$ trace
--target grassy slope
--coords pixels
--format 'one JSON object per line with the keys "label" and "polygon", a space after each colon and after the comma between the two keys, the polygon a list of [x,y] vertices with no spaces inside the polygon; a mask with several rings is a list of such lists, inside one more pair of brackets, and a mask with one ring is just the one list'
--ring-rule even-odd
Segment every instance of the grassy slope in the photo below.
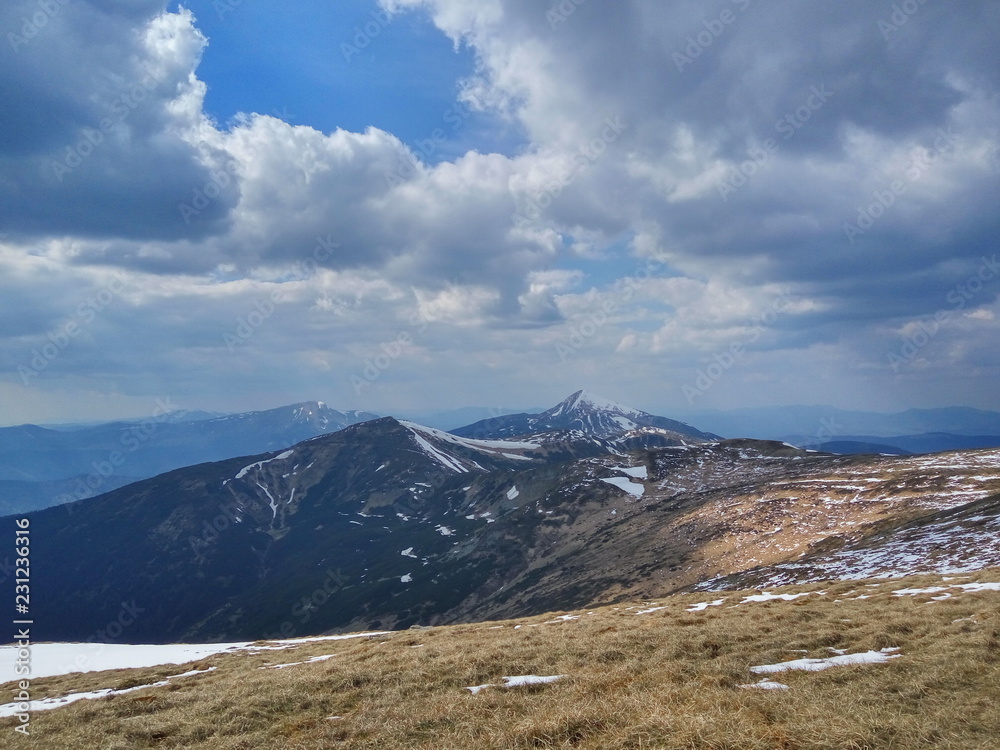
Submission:
{"label": "grassy slope", "polygon": [[[581,612],[579,620],[555,620],[553,615],[511,621],[404,631],[367,640],[308,643],[291,650],[213,657],[200,664],[219,667],[209,674],[179,679],[166,686],[34,714],[31,726],[35,744],[49,748],[379,748],[675,748],[754,749],[873,748],[996,749],[1000,728],[1000,592],[953,592],[952,598],[935,602],[930,595],[894,597],[892,590],[941,583],[940,575],[889,581],[829,583],[786,588],[781,591],[827,591],[790,601],[739,604],[743,593],[686,594],[657,601],[662,610],[637,615],[642,606],[608,607]],[[760,679],[748,667],[804,657],[827,657],[832,647],[852,652],[900,646],[902,656],[885,664],[837,667],[821,672],[786,672],[771,677],[790,686],[786,691],[745,690],[736,686]],[[142,685],[192,667],[165,666],[153,669],[71,675],[32,682],[34,698],[92,689]],[[560,683],[524,688],[486,690],[474,696],[463,687],[498,682],[503,675],[570,675]],[[322,654],[336,654],[330,660],[280,669],[260,669],[262,665],[297,662]],[[999,569],[946,582],[1000,581]],[[726,604],[688,613],[689,604],[725,597]],[[16,719],[0,720],[0,735],[10,739]]]}

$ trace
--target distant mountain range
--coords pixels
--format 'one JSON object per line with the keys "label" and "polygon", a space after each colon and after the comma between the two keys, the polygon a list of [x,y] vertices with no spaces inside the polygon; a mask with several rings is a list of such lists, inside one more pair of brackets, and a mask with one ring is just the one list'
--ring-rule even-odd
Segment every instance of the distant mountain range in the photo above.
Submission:
{"label": "distant mountain range", "polygon": [[[682,418],[721,435],[766,439],[787,439],[791,436],[810,443],[844,439],[848,436],[884,437],[938,433],[967,436],[1000,436],[1000,413],[964,407],[954,407],[930,409],[915,409],[894,413],[851,411],[822,406],[778,406],[780,407],[748,408],[726,411],[702,411],[685,413]],[[892,444],[889,440],[881,439],[875,442]]]}
{"label": "distant mountain range", "polygon": [[28,425],[0,429],[0,514],[26,511],[104,493],[134,481],[190,465],[277,449],[378,416],[364,412],[339,412],[320,402],[308,402],[275,409],[223,416],[206,413],[167,412],[145,419],[57,429]]}
{"label": "distant mountain range", "polygon": [[719,440],[690,426],[578,392],[541,414],[500,417],[449,433],[386,416],[265,453],[179,469],[93,498],[31,513],[34,635],[42,640],[95,640],[126,606],[141,610],[120,637],[121,641],[228,640],[299,635],[340,630],[400,628],[514,616],[648,597],[694,586],[726,586],[733,575],[788,576],[787,564],[806,577],[853,549],[872,573],[902,565],[944,567],[962,565],[962,550],[976,549],[976,565],[1000,565],[997,523],[1000,493],[1000,450],[913,457],[847,456],[813,453],[777,441]]}

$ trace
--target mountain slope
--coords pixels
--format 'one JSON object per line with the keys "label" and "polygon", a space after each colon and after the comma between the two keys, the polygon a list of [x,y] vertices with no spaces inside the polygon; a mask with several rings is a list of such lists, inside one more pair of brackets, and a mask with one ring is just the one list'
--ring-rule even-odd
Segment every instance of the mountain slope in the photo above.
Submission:
{"label": "mountain slope", "polygon": [[467,437],[502,438],[533,434],[556,430],[575,430],[600,438],[608,438],[642,428],[654,428],[664,431],[679,442],[712,440],[718,437],[701,431],[681,422],[654,415],[610,401],[581,390],[574,393],[555,406],[538,414],[519,414],[495,417],[452,430],[454,434]]}
{"label": "mountain slope", "polygon": [[92,496],[130,482],[189,465],[282,448],[314,436],[339,430],[351,424],[376,418],[375,414],[337,411],[320,402],[308,402],[276,409],[195,420],[178,419],[174,412],[161,413],[141,422],[119,422],[61,431],[29,425],[0,429],[0,480],[43,484],[33,487],[23,484],[16,487],[18,494],[7,498],[7,512],[17,512]]}
{"label": "mountain slope", "polygon": [[32,514],[34,583],[40,603],[35,614],[46,639],[90,639],[132,601],[148,612],[129,626],[128,640],[232,639],[363,628],[383,629],[511,616],[631,598],[657,596],[713,578],[798,559],[826,544],[855,542],[934,512],[960,507],[1000,491],[1000,451],[982,451],[919,457],[834,456],[810,453],[780,443],[738,440],[625,452],[618,442],[568,430],[516,441],[474,440],[386,417],[355,425],[279,452],[183,469],[88,500]]}

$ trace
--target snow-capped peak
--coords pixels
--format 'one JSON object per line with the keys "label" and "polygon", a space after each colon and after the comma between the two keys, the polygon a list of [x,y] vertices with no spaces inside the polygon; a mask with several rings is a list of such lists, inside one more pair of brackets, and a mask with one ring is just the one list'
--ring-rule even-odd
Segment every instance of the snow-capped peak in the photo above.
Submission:
{"label": "snow-capped peak", "polygon": [[617,403],[584,390],[579,390],[571,395],[552,410],[552,416],[559,416],[572,413],[601,411],[624,416],[643,416],[645,412]]}

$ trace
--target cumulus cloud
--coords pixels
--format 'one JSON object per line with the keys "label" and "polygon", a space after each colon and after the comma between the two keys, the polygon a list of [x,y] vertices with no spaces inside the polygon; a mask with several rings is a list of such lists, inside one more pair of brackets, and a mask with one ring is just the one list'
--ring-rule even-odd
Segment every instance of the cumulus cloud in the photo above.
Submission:
{"label": "cumulus cloud", "polygon": [[163,13],[164,3],[32,2],[17,0],[0,8],[0,28],[9,30],[0,51],[0,97],[5,101],[0,126],[4,136],[0,150],[0,222],[7,231],[25,237],[70,235],[78,237],[168,239],[216,233],[225,230],[227,215],[236,198],[235,188],[226,189],[206,212],[203,223],[196,229],[183,221],[176,204],[191,190],[208,182],[218,153],[203,153],[191,141],[191,136],[205,121],[200,108],[205,86],[193,76],[206,40],[194,27],[191,12]]}
{"label": "cumulus cloud", "polygon": [[[167,12],[165,2],[77,2],[62,4],[30,38],[22,33],[0,51],[0,95],[13,105],[0,112],[0,227],[6,232],[4,289],[12,323],[5,331],[27,352],[59,324],[61,291],[119,268],[134,284],[120,315],[105,316],[107,361],[76,348],[48,372],[130,373],[135,392],[150,388],[152,363],[172,376],[218,378],[237,361],[246,388],[270,352],[297,363],[307,384],[323,373],[343,388],[371,352],[407,333],[406,354],[365,390],[366,397],[391,382],[416,399],[421,377],[439,385],[445,367],[517,371],[571,386],[620,362],[626,387],[642,389],[642,378],[683,380],[705,360],[735,342],[747,346],[747,382],[772,384],[775,399],[793,391],[787,378],[767,378],[767,363],[796,371],[805,384],[826,366],[895,378],[885,354],[912,334],[912,323],[947,307],[946,296],[996,253],[1000,188],[1000,50],[993,39],[1000,11],[986,0],[948,7],[928,3],[876,4],[855,0],[829,5],[738,0],[534,3],[529,0],[380,0],[390,13],[425,13],[447,37],[474,50],[477,70],[460,85],[463,105],[514,123],[528,137],[525,147],[507,156],[484,148],[433,165],[389,131],[328,132],[252,112],[223,127],[203,114],[205,85],[196,75],[206,41],[190,11]],[[997,364],[980,353],[993,330],[997,288],[985,283],[968,315],[958,316],[923,355],[988,375]],[[277,288],[274,314],[231,353],[222,338]],[[0,28],[18,30],[39,4],[17,0],[0,9]],[[939,388],[949,365],[926,369],[928,390]],[[117,350],[112,341],[131,342],[143,362]]]}

